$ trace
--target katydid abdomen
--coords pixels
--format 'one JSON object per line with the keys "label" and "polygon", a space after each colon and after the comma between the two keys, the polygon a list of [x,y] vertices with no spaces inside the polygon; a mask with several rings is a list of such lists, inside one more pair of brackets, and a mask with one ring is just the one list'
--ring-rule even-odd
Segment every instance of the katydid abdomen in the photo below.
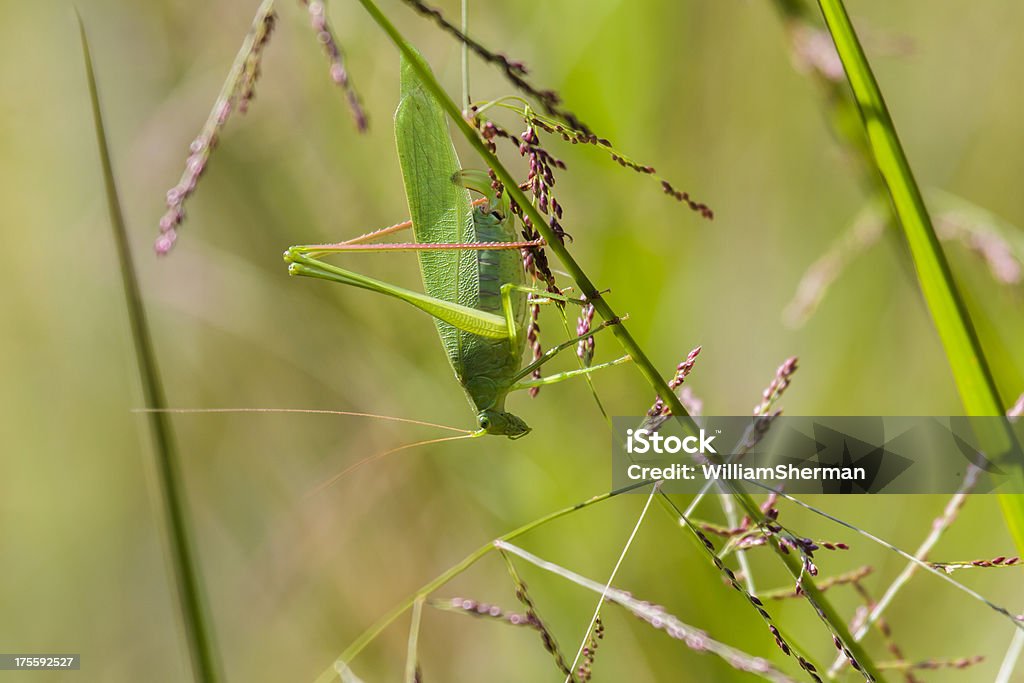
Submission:
{"label": "katydid abdomen", "polygon": [[[456,375],[479,416],[489,412],[505,415],[504,408],[505,397],[520,371],[527,336],[521,333],[510,339],[489,339],[460,330],[441,321],[437,321],[437,329]],[[505,250],[465,251],[477,268],[477,290],[473,304],[466,301],[460,302],[486,312],[501,315],[503,310],[502,286],[508,284],[525,285],[526,275],[520,250]],[[473,242],[515,242],[511,221],[503,222],[493,213],[487,213],[483,208],[475,208]],[[507,292],[511,300],[515,328],[521,331],[525,328],[527,309],[527,296],[521,289]],[[491,415],[482,428],[489,428],[497,416]]]}

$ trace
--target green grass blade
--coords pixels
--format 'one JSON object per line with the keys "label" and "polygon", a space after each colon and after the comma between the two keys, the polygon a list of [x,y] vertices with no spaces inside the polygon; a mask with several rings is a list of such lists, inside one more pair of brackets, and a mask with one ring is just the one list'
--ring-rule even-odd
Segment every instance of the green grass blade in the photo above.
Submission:
{"label": "green grass blade", "polygon": [[[437,100],[469,143],[493,170],[511,198],[515,200],[546,242],[549,249],[556,255],[578,287],[580,292],[590,301],[604,320],[621,320],[614,311],[548,224],[539,211],[520,189],[514,177],[487,147],[476,132],[463,117],[460,109],[442,89],[432,74],[417,62],[417,52],[380,10],[372,0],[359,0],[366,10],[408,60],[426,87]],[[688,413],[662,376],[637,343],[623,323],[612,326],[611,331],[654,389],[672,409],[674,415],[685,417]]]}
{"label": "green grass blade", "polygon": [[[379,634],[419,600],[428,596],[465,571],[486,555],[496,549],[495,541],[485,544],[423,586],[412,595],[388,612],[356,638],[334,663],[319,675],[315,683],[329,683],[337,678],[338,667],[347,667],[357,655],[363,651]],[[548,523],[595,504],[650,484],[650,482],[638,482],[629,486],[597,495],[579,503],[556,511],[532,521],[499,537],[496,541],[511,541]]]}
{"label": "green grass blade", "polygon": [[[539,211],[519,188],[513,176],[486,146],[477,133],[462,116],[460,109],[450,98],[430,71],[418,62],[418,53],[377,6],[373,0],[358,0],[416,70],[423,83],[444,109],[468,142],[495,173],[509,195],[515,200],[565,268],[578,287],[605,321],[621,321],[611,327],[613,334],[644,377],[691,434],[696,433],[696,425],[680,401],[615,312],[554,232]],[[807,599],[829,624],[866,673],[877,681],[884,681],[884,677],[870,656],[854,638],[828,598],[804,574],[800,560],[784,551],[777,541],[770,544],[792,577],[801,581]],[[730,484],[732,494],[747,514],[754,520],[763,521],[763,514],[750,496]],[[684,519],[681,511],[662,491],[658,499],[680,521]],[[377,634],[367,632],[364,637],[371,640]],[[366,642],[356,641],[361,649]],[[353,654],[354,645],[345,652]],[[694,535],[695,542],[704,547]]]}
{"label": "green grass blade", "polygon": [[[1004,414],[1004,406],[967,309],[961,297],[879,87],[841,0],[817,0],[842,62],[860,111],[863,125],[877,167],[887,187],[896,213],[906,238],[922,292],[948,359],[966,414],[979,416]],[[1001,495],[1000,501],[1007,524],[1018,548],[1024,553],[1024,495]],[[989,436],[988,452],[996,453],[1004,451],[1013,435],[1008,432]]]}
{"label": "green grass blade", "polygon": [[404,679],[404,683],[417,683],[419,676],[418,646],[421,624],[422,614],[422,610],[425,598],[421,597],[414,602],[412,609],[412,614],[407,651],[407,658]]}
{"label": "green grass blade", "polygon": [[185,628],[195,679],[204,683],[222,680],[221,669],[213,639],[212,626],[204,601],[198,565],[193,548],[177,462],[176,450],[168,414],[162,411],[166,404],[129,243],[127,230],[119,199],[109,153],[89,44],[82,20],[78,15],[78,20],[85,67],[110,219],[117,251],[140,379],[157,462],[158,479],[161,489],[168,543],[176,580],[180,612]]}

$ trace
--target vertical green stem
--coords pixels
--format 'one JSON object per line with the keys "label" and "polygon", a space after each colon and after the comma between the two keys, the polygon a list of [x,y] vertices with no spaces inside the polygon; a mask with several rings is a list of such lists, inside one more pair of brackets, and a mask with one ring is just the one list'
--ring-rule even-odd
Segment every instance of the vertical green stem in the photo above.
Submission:
{"label": "vertical green stem", "polygon": [[[963,406],[970,416],[1003,415],[1003,403],[966,307],[961,297],[883,97],[845,8],[842,0],[817,0],[842,62],[861,114],[862,121],[876,164],[889,192],[894,208],[908,243],[921,289],[949,361]],[[1024,495],[1001,495],[1000,500],[1006,521],[1019,549],[1024,550]],[[987,451],[996,455],[1006,449],[1013,434],[1006,432],[988,435]]]}
{"label": "vertical green stem", "polygon": [[999,415],[1003,412],[994,381],[980,347],[974,328],[954,282],[953,277],[883,98],[841,0],[820,0],[820,5],[835,42],[862,115],[865,131],[908,241],[924,295],[947,353],[966,408],[977,415]]}
{"label": "vertical green stem", "polygon": [[[414,67],[421,79],[469,142],[493,170],[509,195],[514,199],[546,242],[549,249],[556,255],[580,290],[593,305],[604,320],[620,320],[617,315],[569,252],[539,211],[519,188],[515,178],[486,146],[477,133],[463,117],[457,106],[444,92],[431,72],[420,64],[419,58],[406,40],[380,10],[372,0],[359,0],[367,11]],[[632,336],[625,325],[621,322],[611,327],[612,332],[648,381],[672,410],[672,414],[685,418],[689,414]]]}
{"label": "vertical green stem", "polygon": [[173,435],[166,408],[166,403],[129,245],[127,230],[118,195],[107,142],[90,50],[84,26],[79,15],[78,20],[99,153],[104,176],[107,204],[116,246],[142,389],[154,446],[167,540],[175,575],[180,613],[185,627],[194,678],[205,683],[221,680],[221,667],[213,640],[212,626],[204,600],[197,560],[194,553],[186,510]]}
{"label": "vertical green stem", "polygon": [[419,675],[418,645],[421,623],[423,605],[426,598],[422,596],[415,600],[412,607],[412,614],[408,644],[406,666],[404,678],[404,683],[416,683]]}
{"label": "vertical green stem", "polygon": [[[585,296],[605,321],[620,319],[548,224],[542,215],[519,188],[514,178],[495,155],[489,150],[476,132],[462,116],[458,107],[445,92],[429,69],[424,66],[414,49],[376,5],[373,0],[358,0],[416,70],[420,78],[465,137],[495,173],[507,192],[519,205]],[[804,576],[800,560],[782,550],[777,542],[771,544],[791,575],[800,581],[808,599],[812,601],[865,671],[877,681],[885,679],[861,644],[854,640],[845,623],[822,592]],[[622,322],[611,327],[614,335],[655,391],[691,433],[696,433],[696,425],[680,401],[629,332]],[[732,494],[751,518],[759,523],[763,522],[764,516],[751,497],[730,483]],[[681,512],[663,492],[659,497],[665,507]]]}
{"label": "vertical green stem", "polygon": [[[462,74],[463,102],[464,112],[468,115],[471,104],[469,66],[469,46],[463,42],[461,49],[461,62]],[[468,0],[461,0],[461,30],[464,35],[468,35]]]}

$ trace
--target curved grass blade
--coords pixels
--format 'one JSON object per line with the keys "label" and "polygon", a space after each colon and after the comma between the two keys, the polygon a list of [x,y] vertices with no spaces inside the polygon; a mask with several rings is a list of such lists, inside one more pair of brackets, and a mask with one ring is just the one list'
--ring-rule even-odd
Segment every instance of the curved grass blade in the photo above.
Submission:
{"label": "curved grass blade", "polygon": [[[377,6],[373,0],[358,0],[362,6],[402,53],[417,72],[423,84],[437,100],[469,143],[493,171],[509,195],[520,207],[579,288],[605,321],[621,322],[622,318],[617,315],[538,210],[519,188],[513,176],[489,149],[477,133],[461,115],[459,108],[445,92],[431,72],[416,60],[418,53]],[[651,386],[681,422],[681,427],[696,435],[697,427],[680,400],[623,323],[610,326],[613,334]],[[826,597],[809,581],[804,581],[805,596],[861,665],[866,675],[877,681],[883,681],[884,677],[862,645],[854,640],[845,623]],[[763,521],[763,515],[751,497],[734,486],[730,486],[731,493],[748,515],[759,523]],[[794,579],[802,577],[802,565],[798,559],[782,551],[776,543],[771,546]],[[680,509],[661,491],[658,496],[663,506],[672,510],[678,521],[684,519]]]}
{"label": "curved grass blade", "polygon": [[588,578],[537,556],[505,541],[496,541],[495,546],[501,550],[515,555],[545,571],[552,573],[600,595],[603,601],[618,605],[658,629],[663,630],[672,637],[684,642],[695,651],[711,653],[721,658],[734,668],[780,683],[795,683],[797,679],[792,678],[773,666],[765,659],[751,655],[712,638],[705,632],[681,621],[657,605],[637,599],[627,592]]}
{"label": "curved grass blade", "polygon": [[127,229],[121,208],[110,158],[88,40],[82,18],[78,15],[78,24],[110,219],[119,260],[128,313],[145,404],[149,408],[148,419],[155,453],[158,479],[161,489],[166,536],[175,576],[180,613],[185,629],[194,678],[205,683],[223,680],[222,671],[214,641],[212,622],[209,618],[203,591],[182,489],[176,450],[160,377],[128,239]]}
{"label": "curved grass blade", "polygon": [[462,560],[448,569],[396,606],[358,636],[330,667],[323,671],[317,679],[315,683],[328,683],[336,678],[339,667],[347,667],[358,654],[386,628],[419,600],[428,596],[465,571],[490,552],[497,550],[496,541],[510,541],[550,522],[585,508],[649,484],[652,482],[638,482],[626,487],[597,495],[569,507],[563,508],[532,521],[489,542],[478,548]]}
{"label": "curved grass blade", "polygon": [[938,577],[1009,620],[1017,630],[1024,631],[1024,621],[1004,607],[993,602],[975,590],[955,579],[948,572],[944,571],[889,542],[855,525],[845,521],[823,510],[778,489],[749,480],[748,483],[773,493],[811,512],[848,529],[897,554],[919,568]]}

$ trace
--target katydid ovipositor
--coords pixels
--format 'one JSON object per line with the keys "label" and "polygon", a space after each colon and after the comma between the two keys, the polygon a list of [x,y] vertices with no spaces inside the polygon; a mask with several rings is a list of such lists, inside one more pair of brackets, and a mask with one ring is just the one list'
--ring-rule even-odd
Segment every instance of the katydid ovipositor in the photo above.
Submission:
{"label": "katydid ovipositor", "polygon": [[[554,347],[525,367],[521,366],[526,339],[524,330],[529,302],[567,298],[528,287],[520,249],[540,243],[518,241],[507,199],[498,202],[487,174],[461,170],[448,129],[444,111],[420,80],[413,66],[403,59],[401,74],[401,99],[395,115],[396,138],[415,242],[402,244],[365,244],[361,243],[410,226],[402,223],[339,244],[294,246],[284,254],[291,274],[317,277],[377,292],[405,301],[432,315],[450,363],[476,414],[480,432],[517,438],[531,430],[522,419],[504,410],[505,397],[512,391],[555,382],[626,361],[628,357],[539,379],[526,379],[535,369],[559,352],[596,333],[607,324]],[[317,258],[325,254],[351,251],[417,251],[426,294],[418,293],[339,268]],[[486,195],[486,205],[473,205],[467,187]]]}

